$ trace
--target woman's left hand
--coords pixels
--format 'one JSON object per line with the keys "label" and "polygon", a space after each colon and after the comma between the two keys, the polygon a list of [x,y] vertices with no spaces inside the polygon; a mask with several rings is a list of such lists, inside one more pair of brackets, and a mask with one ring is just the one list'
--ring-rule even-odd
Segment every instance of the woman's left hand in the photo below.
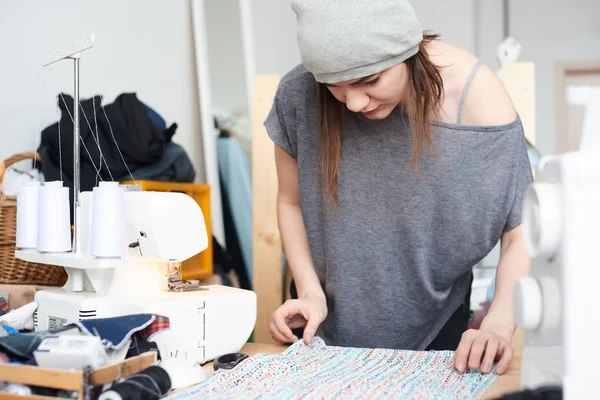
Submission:
{"label": "woman's left hand", "polygon": [[511,343],[512,333],[504,329],[484,329],[479,330],[471,329],[464,332],[458,347],[455,353],[454,365],[457,370],[462,373],[467,367],[472,370],[479,370],[484,373],[490,373],[494,362],[498,361],[496,367],[496,371],[500,374],[504,373],[508,367],[512,359],[514,350]]}

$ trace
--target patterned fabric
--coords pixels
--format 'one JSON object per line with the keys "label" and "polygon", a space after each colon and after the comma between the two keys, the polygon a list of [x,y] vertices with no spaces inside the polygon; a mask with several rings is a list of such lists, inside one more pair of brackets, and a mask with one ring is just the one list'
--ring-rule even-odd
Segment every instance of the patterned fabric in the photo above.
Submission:
{"label": "patterned fabric", "polygon": [[138,341],[146,341],[151,339],[153,335],[164,330],[170,329],[170,322],[168,317],[156,314],[134,314],[107,318],[97,318],[77,321],[72,324],[78,327],[84,334],[101,337],[104,347],[108,349],[119,349],[127,343],[131,339]]}
{"label": "patterned fabric", "polygon": [[153,323],[149,326],[138,332],[134,334],[138,340],[150,340],[154,334],[161,332],[161,331],[170,329],[170,323],[169,318],[161,315],[154,315],[155,319]]}
{"label": "patterned fabric", "polygon": [[103,345],[107,349],[119,349],[128,342],[132,335],[145,329],[151,326],[156,318],[154,314],[134,314],[108,318],[98,318],[76,321],[72,324],[77,326],[83,333],[92,336],[99,336],[102,340]]}
{"label": "patterned fabric", "polygon": [[9,309],[8,303],[6,298],[4,297],[0,297],[0,315],[4,315],[4,314],[8,313]]}
{"label": "patterned fabric", "polygon": [[209,398],[214,399],[254,399],[258,398],[279,399],[315,398],[322,399],[363,399],[372,398],[393,399],[470,399],[480,397],[493,383],[497,377],[496,371],[486,374],[470,371],[460,374],[453,369],[453,351],[412,351],[381,349],[349,348],[325,345],[322,339],[316,338],[307,346],[301,339],[281,354],[275,355],[260,354],[249,358],[230,371],[219,371],[212,377],[194,388],[175,396],[176,400]]}

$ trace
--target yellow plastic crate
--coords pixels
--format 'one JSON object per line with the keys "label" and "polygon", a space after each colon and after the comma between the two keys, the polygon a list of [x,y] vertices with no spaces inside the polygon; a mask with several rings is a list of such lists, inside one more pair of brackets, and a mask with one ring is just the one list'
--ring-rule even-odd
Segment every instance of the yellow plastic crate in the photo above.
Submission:
{"label": "yellow plastic crate", "polygon": [[[210,193],[210,186],[206,184],[178,183],[167,182],[138,180],[135,183],[139,185],[143,191],[174,192],[179,192],[187,194],[195,200],[199,205],[203,213],[208,237],[208,248],[204,251],[189,259],[183,262],[182,267],[182,279],[189,280],[205,279],[213,276],[213,248],[211,228]],[[125,181],[121,184],[134,184],[134,181]]]}

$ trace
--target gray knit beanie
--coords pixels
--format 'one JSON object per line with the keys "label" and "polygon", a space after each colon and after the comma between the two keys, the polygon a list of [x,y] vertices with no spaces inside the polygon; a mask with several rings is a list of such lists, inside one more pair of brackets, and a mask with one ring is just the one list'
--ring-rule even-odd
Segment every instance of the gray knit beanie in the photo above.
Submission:
{"label": "gray knit beanie", "polygon": [[423,38],[420,24],[410,3],[405,0],[292,0],[292,7],[297,17],[297,37],[302,63],[315,77],[318,82],[333,83],[356,79],[375,74],[401,63],[417,53],[419,44]]}

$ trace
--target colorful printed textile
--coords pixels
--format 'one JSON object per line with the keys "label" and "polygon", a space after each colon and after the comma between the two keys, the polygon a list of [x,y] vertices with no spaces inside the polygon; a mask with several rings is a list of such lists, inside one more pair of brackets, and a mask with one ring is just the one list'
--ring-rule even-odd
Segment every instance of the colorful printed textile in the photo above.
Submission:
{"label": "colorful printed textile", "polygon": [[5,297],[0,297],[0,316],[5,314],[9,312],[9,308],[8,303]]}
{"label": "colorful printed textile", "polygon": [[118,350],[128,342],[132,335],[145,329],[151,326],[157,317],[152,314],[135,314],[106,318],[96,318],[77,321],[73,323],[85,334],[89,336],[99,336],[105,348]]}
{"label": "colorful printed textile", "polygon": [[149,326],[142,330],[134,334],[138,340],[142,340],[144,341],[151,340],[154,335],[165,330],[170,330],[170,321],[168,317],[160,315],[155,314],[155,319],[153,323]]}
{"label": "colorful printed textile", "polygon": [[400,350],[351,348],[328,346],[318,337],[311,344],[307,345],[301,340],[292,345],[283,354],[273,355],[261,354],[248,358],[230,371],[219,371],[211,378],[186,392],[174,396],[175,400],[194,399],[254,399],[258,398],[279,399],[317,398],[322,399],[393,399],[472,399],[481,396],[497,378],[496,371],[486,374],[470,371],[460,374],[453,369],[453,351],[437,351],[421,352]]}
{"label": "colorful printed textile", "polygon": [[152,339],[152,336],[162,331],[170,329],[170,321],[168,317],[156,314],[134,314],[107,318],[97,318],[78,321],[73,323],[84,333],[90,336],[96,335],[101,337],[103,345],[109,349],[119,349],[129,341],[134,336],[136,340],[145,341]]}

